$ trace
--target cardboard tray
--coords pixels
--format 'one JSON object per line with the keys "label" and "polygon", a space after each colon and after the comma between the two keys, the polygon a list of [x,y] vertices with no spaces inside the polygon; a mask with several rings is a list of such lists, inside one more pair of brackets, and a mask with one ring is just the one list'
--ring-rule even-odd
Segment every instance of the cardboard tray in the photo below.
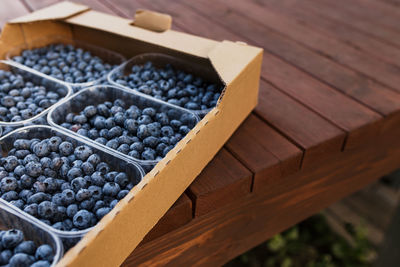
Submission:
{"label": "cardboard tray", "polygon": [[220,42],[168,29],[171,22],[169,16],[141,10],[135,21],[90,10],[85,6],[69,2],[63,2],[10,21],[4,28],[0,40],[0,58],[4,58],[11,49],[25,45],[29,46],[33,40],[46,40],[55,35],[100,46],[122,54],[128,58],[143,53],[160,53],[186,60],[214,70],[218,75],[225,86],[224,91],[217,106],[213,109],[169,152],[139,184],[74,247],[68,251],[57,266],[116,266],[121,264],[124,260],[192,182],[256,105],[262,58],[262,49],[244,44],[227,41]]}

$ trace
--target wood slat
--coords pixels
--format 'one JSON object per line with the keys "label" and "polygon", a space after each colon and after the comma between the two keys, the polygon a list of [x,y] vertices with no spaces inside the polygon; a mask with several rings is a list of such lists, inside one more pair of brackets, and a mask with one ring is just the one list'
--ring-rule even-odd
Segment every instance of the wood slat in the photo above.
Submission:
{"label": "wood slat", "polygon": [[[310,76],[293,67],[288,65],[279,59],[265,52],[263,67],[263,77],[265,77],[279,88],[306,105],[319,114],[340,127],[350,133],[346,148],[352,148],[369,139],[374,138],[379,130],[379,128],[376,124],[381,117],[377,114],[363,106],[321,83]],[[217,17],[220,18],[215,23],[221,22],[226,28],[233,27],[239,31],[246,32],[246,36],[254,36],[254,38],[259,38],[259,36],[266,36],[270,40],[274,38],[263,30],[254,32],[255,27],[245,22],[241,15],[230,12],[225,5],[214,2],[212,9],[205,11],[206,5],[206,1],[197,1],[190,5],[198,11],[210,16],[210,20]],[[273,41],[269,41],[265,40],[264,44],[270,45]],[[280,45],[275,45],[276,49],[280,49]],[[296,81],[295,85],[291,81]]]}
{"label": "wood slat", "polygon": [[141,245],[152,240],[157,238],[186,224],[192,220],[192,202],[188,196],[184,193],[173,205],[148,234],[146,235],[141,243]]}
{"label": "wood slat", "polygon": [[243,123],[226,144],[226,148],[238,159],[254,173],[252,191],[262,190],[264,185],[263,181],[267,179],[278,179],[279,177],[291,174],[299,170],[303,152],[254,115],[250,115]]}
{"label": "wood slat", "polygon": [[[382,61],[377,60],[354,48],[336,40],[323,35],[298,23],[292,19],[278,14],[251,2],[248,2],[244,5],[242,1],[237,2],[235,1],[229,6],[234,9],[242,16],[246,16],[255,20],[263,26],[274,30],[281,33],[314,50],[328,57],[337,62],[350,67],[400,92],[400,68]],[[214,7],[212,11],[220,11],[216,14],[222,15],[221,12],[227,12]],[[226,16],[221,18],[221,22],[228,22]]]}
{"label": "wood slat", "polygon": [[372,21],[361,20],[357,17],[351,16],[342,11],[342,9],[327,5],[322,1],[316,1],[312,2],[306,1],[302,1],[302,5],[307,8],[339,22],[342,22],[352,26],[367,34],[373,36],[386,42],[400,47],[400,33],[392,29],[384,28]]}
{"label": "wood slat", "polygon": [[30,12],[29,11],[22,2],[23,1],[17,0],[3,0],[1,1],[0,14],[0,29],[3,27],[6,22],[13,18],[15,18],[26,14]]}
{"label": "wood slat", "polygon": [[400,144],[396,136],[387,136],[388,140],[365,147],[363,151],[345,151],[334,160],[320,165],[313,170],[303,171],[275,182],[281,185],[259,193],[253,193],[244,199],[239,200],[230,206],[215,213],[196,219],[178,230],[165,235],[136,249],[127,259],[125,263],[134,266],[219,266],[236,256],[266,240],[266,239],[317,212],[343,197],[361,188],[384,174],[397,168],[400,163]]}
{"label": "wood slat", "polygon": [[[399,94],[348,68],[344,67],[325,57],[320,55],[313,51],[302,46],[290,39],[282,37],[280,34],[269,30],[259,24],[250,21],[246,24],[243,18],[236,14],[229,13],[232,18],[228,21],[234,23],[235,28],[238,28],[238,32],[245,32],[247,36],[253,36],[252,40],[272,53],[291,63],[301,69],[306,71],[315,77],[325,82],[349,96],[383,115],[388,115],[398,111],[400,107],[400,96]],[[263,73],[269,72],[264,63]],[[249,30],[244,30],[247,25]],[[227,28],[230,23],[226,23]]]}
{"label": "wood slat", "polygon": [[400,66],[400,53],[399,48],[386,43],[360,31],[350,25],[347,25],[341,22],[335,21],[312,11],[304,9],[301,2],[294,0],[270,0],[266,1],[256,1],[257,4],[264,6],[270,9],[278,11],[282,14],[296,18],[297,22],[302,24],[309,28],[314,29],[321,33],[338,39],[354,47],[354,48],[363,50],[385,61],[395,65]]}
{"label": "wood slat", "polygon": [[259,104],[255,110],[257,114],[289,138],[304,150],[302,167],[307,168],[313,165],[317,162],[326,160],[327,155],[339,152],[343,146],[345,137],[345,133],[312,111],[291,98],[264,81],[260,81]]}
{"label": "wood slat", "polygon": [[358,0],[346,1],[341,0],[337,1],[328,1],[332,4],[336,6],[341,8],[344,12],[348,12],[351,16],[355,16],[365,20],[374,22],[382,27],[386,27],[400,32],[400,23],[399,25],[400,14],[399,10],[387,5],[383,3],[380,3],[374,0]]}
{"label": "wood slat", "polygon": [[[323,152],[328,153],[333,151],[336,152],[342,148],[344,136],[342,131],[317,115],[313,112],[297,102],[292,100],[287,96],[281,93],[272,93],[274,101],[269,101],[268,97],[262,98],[263,90],[265,82],[261,81],[260,102],[256,110],[261,110],[262,117],[282,133],[301,147],[306,151],[304,162],[312,162],[321,157]],[[249,41],[249,39],[244,39],[224,28],[210,21],[184,5],[180,4],[176,1],[169,3],[162,1],[140,1],[147,8],[151,8],[158,11],[171,13],[174,17],[174,24],[181,30],[185,30],[189,32],[203,35],[210,38],[217,38],[221,37],[232,40],[240,40]],[[195,25],[201,25],[199,32],[195,30],[199,28]],[[129,1],[122,1],[127,5],[131,2]],[[300,123],[303,119],[306,123]],[[264,69],[264,73],[269,71]],[[312,149],[312,151],[307,150]]]}
{"label": "wood slat", "polygon": [[249,194],[251,190],[252,178],[252,173],[246,168],[223,147],[214,158],[205,168],[189,187],[187,191],[188,195],[192,199],[194,207],[194,216],[197,217],[215,210]]}

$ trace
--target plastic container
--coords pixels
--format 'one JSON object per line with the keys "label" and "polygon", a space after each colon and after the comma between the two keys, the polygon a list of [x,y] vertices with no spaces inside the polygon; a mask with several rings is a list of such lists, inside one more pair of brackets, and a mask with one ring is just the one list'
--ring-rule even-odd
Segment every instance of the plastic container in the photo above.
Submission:
{"label": "plastic container", "polygon": [[13,229],[17,229],[22,231],[26,240],[32,240],[38,246],[45,244],[50,245],[55,253],[53,261],[51,266],[55,266],[60,259],[63,255],[63,246],[60,239],[53,233],[48,231],[46,228],[22,214],[17,210],[13,208],[8,207],[4,200],[0,199],[0,229],[3,230]]}
{"label": "plastic container", "polygon": [[[150,60],[156,68],[164,68],[166,64],[171,64],[175,69],[184,71],[187,73],[191,73],[211,83],[214,83],[222,87],[223,87],[222,83],[219,78],[216,72],[211,65],[207,66],[202,64],[198,64],[185,60],[167,55],[158,53],[144,53],[136,56],[130,59],[126,62],[122,64],[117,68],[110,72],[108,76],[108,82],[113,85],[125,88],[130,90],[134,90],[137,94],[144,95],[156,99],[153,96],[142,93],[134,89],[127,86],[122,85],[117,82],[118,77],[128,75],[131,73],[132,66],[137,65],[141,66]],[[212,108],[202,110],[189,110],[192,112],[201,117],[205,116]],[[160,100],[165,103],[168,102]]]}
{"label": "plastic container", "polygon": [[97,105],[109,101],[113,102],[117,99],[122,99],[128,107],[134,105],[141,109],[148,107],[153,107],[159,112],[167,112],[170,110],[175,110],[176,116],[171,118],[178,119],[182,114],[187,113],[192,115],[193,119],[193,126],[197,124],[198,120],[197,115],[187,110],[150,97],[146,95],[138,94],[130,89],[119,87],[105,85],[103,86],[95,86],[86,88],[78,92],[56,105],[48,114],[48,120],[49,124],[72,135],[76,135],[88,142],[93,143],[98,146],[113,153],[117,154],[121,157],[133,159],[141,165],[146,166],[153,166],[159,161],[155,160],[142,160],[134,158],[99,143],[87,137],[78,134],[61,126],[61,124],[65,122],[65,118],[68,113],[78,113],[84,109],[87,105]]}
{"label": "plastic container", "polygon": [[[78,48],[88,51],[93,55],[97,56],[103,60],[103,62],[111,64],[116,66],[121,64],[126,61],[126,58],[122,55],[116,52],[100,47],[86,43],[81,41],[70,39],[60,36],[48,36],[50,37],[36,39],[27,44],[22,45],[16,47],[8,52],[6,55],[7,60],[12,61],[19,65],[22,64],[15,62],[12,58],[21,54],[23,50],[28,50],[47,46],[53,44],[69,44],[73,45]],[[98,84],[103,80],[106,80],[107,74],[101,78],[91,81],[80,83],[71,83],[61,80],[56,79],[61,82],[69,85],[76,91],[82,88]],[[49,76],[38,71],[35,71],[47,76]]]}
{"label": "plastic container", "polygon": [[[13,62],[5,61],[0,60],[0,69],[10,71],[15,74],[21,75],[26,82],[31,82],[35,85],[39,86],[43,86],[47,89],[45,90],[59,93],[62,97],[57,101],[61,101],[72,94],[72,89],[68,84],[62,83],[55,79],[44,75],[19,64]],[[0,121],[0,126],[7,127],[19,127],[30,124],[37,120],[41,117],[43,117],[48,113],[52,106],[44,110],[40,113],[28,119],[16,122],[12,122]]]}
{"label": "plastic container", "polygon": [[[5,157],[11,149],[15,140],[20,138],[29,139],[37,138],[42,139],[49,138],[53,136],[60,136],[63,140],[67,140],[76,145],[86,145],[92,148],[93,152],[98,154],[100,156],[101,160],[107,162],[107,163],[113,171],[123,171],[127,173],[131,181],[138,183],[140,182],[144,175],[144,171],[136,162],[116,154],[110,154],[109,152],[88,143],[76,136],[61,132],[53,127],[42,125],[37,125],[33,126],[29,126],[18,129],[0,138],[0,153]],[[63,231],[55,229],[36,218],[15,207],[11,204],[3,200],[7,205],[21,212],[26,217],[32,220],[43,228],[54,233],[59,237],[60,237],[67,249],[79,241],[85,234],[91,230],[91,228],[78,231]]]}

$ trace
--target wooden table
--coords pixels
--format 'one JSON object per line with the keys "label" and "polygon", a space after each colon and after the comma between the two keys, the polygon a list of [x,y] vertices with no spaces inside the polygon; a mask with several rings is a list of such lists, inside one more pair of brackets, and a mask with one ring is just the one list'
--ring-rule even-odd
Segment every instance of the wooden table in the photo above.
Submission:
{"label": "wooden table", "polygon": [[[400,0],[269,0],[237,1],[219,0],[173,1],[151,0],[79,0],[95,9],[131,18],[137,8],[145,8],[172,14],[174,29],[219,40],[241,41],[263,47],[265,51],[258,106],[216,156],[135,251],[125,261],[125,265],[164,265],[183,266],[200,265],[209,266],[220,265],[353,192],[400,166],[400,22]],[[0,22],[57,2],[57,0],[1,0]]]}

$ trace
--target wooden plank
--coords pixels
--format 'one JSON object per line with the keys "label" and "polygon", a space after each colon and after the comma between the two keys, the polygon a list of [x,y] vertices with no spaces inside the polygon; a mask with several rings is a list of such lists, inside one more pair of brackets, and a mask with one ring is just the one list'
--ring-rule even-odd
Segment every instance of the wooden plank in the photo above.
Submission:
{"label": "wooden plank", "polygon": [[[381,116],[364,107],[355,101],[351,100],[334,90],[315,80],[309,75],[304,74],[297,69],[290,66],[286,67],[285,63],[265,52],[263,67],[263,77],[266,77],[278,87],[297,99],[324,117],[348,132],[358,130],[350,135],[346,147],[350,148],[359,144],[364,141],[376,136],[378,129],[376,123]],[[225,5],[213,3],[213,8],[209,11],[203,11],[206,7],[204,1],[197,1],[190,6],[197,8],[199,12],[204,12],[204,15],[210,14],[210,16],[224,18],[220,20],[228,29],[230,23],[235,23],[231,26],[240,28],[244,31],[243,25],[248,29],[245,34],[250,35],[254,29],[253,25],[249,25],[237,14],[233,16],[233,12],[228,12]],[[270,34],[265,32],[263,27],[255,36],[266,36],[269,40],[273,39]],[[285,87],[289,85],[281,84],[289,82],[292,90],[288,92]],[[294,85],[290,82],[292,78],[298,82]],[[288,71],[295,76],[288,78]],[[284,43],[275,46],[278,50]],[[279,67],[274,66],[278,60],[279,62]],[[271,77],[277,73],[278,72],[280,76]],[[271,75],[271,68],[276,72]],[[265,41],[269,44],[273,43],[273,41]],[[378,99],[374,96],[372,99]],[[349,118],[356,118],[354,120]],[[306,98],[311,101],[307,101]]]}
{"label": "wooden plank", "polygon": [[300,23],[321,33],[338,39],[356,48],[364,51],[390,63],[395,65],[400,66],[400,53],[399,48],[393,46],[360,31],[350,25],[347,25],[341,22],[335,21],[329,18],[324,17],[317,13],[309,10],[304,9],[302,4],[295,0],[270,0],[262,2],[256,0],[256,3],[269,9],[278,11],[282,14],[293,17]]}
{"label": "wooden plank", "polygon": [[356,17],[350,16],[334,6],[326,6],[326,2],[318,1],[310,2],[306,1],[302,1],[302,6],[335,20],[339,22],[343,22],[356,28],[365,33],[375,37],[395,46],[400,47],[400,33],[391,29],[385,28],[379,25],[372,21],[361,20]]}
{"label": "wooden plank", "polygon": [[[194,30],[196,26],[195,24],[199,24],[203,25],[207,25],[207,28],[213,29],[212,32],[213,33],[207,32],[207,37],[216,37],[211,35],[218,34],[217,30],[219,29],[220,35],[229,30],[222,28],[218,25],[206,19],[202,18],[202,20],[199,18],[193,19],[192,16],[196,16],[196,12],[182,5],[177,4],[176,0],[174,3],[162,4],[166,2],[161,1],[157,1],[157,5],[151,6],[147,5],[146,7],[154,8],[157,10],[163,10],[169,12],[175,11],[176,16],[178,16],[174,23],[176,22],[180,27],[186,25],[188,31]],[[268,66],[270,65],[266,65],[269,59],[269,55],[265,58],[263,66],[263,76],[267,76],[264,74],[269,72]],[[275,46],[280,47],[285,44],[283,42]],[[283,69],[282,72],[286,68],[283,62],[281,65]],[[375,96],[374,96],[373,101],[377,101],[375,100],[380,98]],[[314,80],[310,76],[304,79]],[[272,37],[268,34],[264,34],[268,38]],[[127,5],[130,4],[126,1],[123,2]],[[287,137],[288,135],[284,130],[283,132]],[[334,114],[336,114],[336,109],[337,105],[335,108]],[[185,14],[181,16],[177,14]],[[252,28],[253,25],[250,25],[250,28]],[[353,142],[348,143],[351,145]],[[155,3],[153,1],[149,3]],[[180,19],[186,19],[183,21]],[[283,78],[287,80],[287,77]],[[288,117],[289,121],[290,119],[289,115]],[[128,6],[123,6],[126,8]],[[268,43],[270,41],[265,41]],[[146,4],[147,2],[143,3]],[[234,36],[231,37],[234,38]],[[385,106],[387,105],[382,105]]]}
{"label": "wooden plank", "polygon": [[147,235],[146,235],[141,244],[143,244],[157,238],[186,224],[192,220],[192,202],[188,196],[184,193],[174,204]]}
{"label": "wooden plank", "polygon": [[299,171],[302,155],[302,151],[254,115],[250,115],[246,120],[232,136],[225,146],[235,157],[254,173],[253,184],[252,191],[262,190],[264,185],[262,182],[268,178],[277,178]]}
{"label": "wooden plank", "polygon": [[247,169],[225,149],[223,147],[214,158],[188,188],[187,192],[190,198],[192,199],[194,207],[194,216],[198,217],[225,205],[237,199],[245,196],[251,192],[252,173]]}
{"label": "wooden plank", "polygon": [[312,111],[291,98],[264,81],[260,81],[259,104],[254,111],[261,117],[298,145],[303,148],[304,152],[302,165],[304,169],[315,164],[316,162],[326,160],[327,155],[338,152],[342,149],[345,137],[345,133]]}
{"label": "wooden plank", "polygon": [[[213,4],[212,14],[211,10],[207,10],[211,17],[219,16],[219,21],[228,23],[237,30],[242,30],[245,25],[240,21],[227,20],[230,18],[237,17],[233,15],[236,14],[243,19],[253,19],[265,27],[272,29],[291,38],[296,41],[339,63],[352,68],[400,92],[400,68],[368,56],[354,48],[336,40],[323,35],[300,24],[291,18],[285,17],[265,8],[260,7],[252,2],[248,2],[244,5],[242,1],[231,3],[230,8],[235,8],[230,13],[226,13],[226,5]],[[196,7],[198,3],[206,4],[204,1],[196,1]],[[249,34],[248,30],[245,34]]]}
{"label": "wooden plank", "polygon": [[372,21],[382,27],[386,27],[392,29],[396,31],[400,31],[400,23],[399,25],[400,14],[399,9],[395,9],[392,7],[374,0],[362,0],[342,1],[329,1],[329,3],[341,9],[345,13],[358,18],[367,20],[368,21]]}
{"label": "wooden plank", "polygon": [[13,18],[15,18],[26,14],[30,12],[20,0],[2,0],[1,2],[0,15],[0,29],[3,27],[6,22]]}
{"label": "wooden plank", "polygon": [[312,78],[307,74],[292,66],[288,65],[278,58],[265,54],[263,65],[264,75],[268,81],[292,97],[304,104],[317,113],[347,132],[346,148],[354,148],[377,136],[381,127],[381,116],[335,90]]}
{"label": "wooden plank", "polygon": [[[264,241],[268,238],[315,213],[343,197],[361,188],[384,174],[394,170],[400,163],[400,144],[398,138],[394,136],[387,136],[388,140],[384,143],[376,143],[357,151],[344,151],[332,161],[320,165],[313,170],[301,171],[296,175],[274,181],[277,186],[259,193],[253,193],[229,206],[211,214],[194,220],[178,230],[165,235],[136,249],[127,259],[124,263],[135,266],[219,266],[236,256]],[[370,168],[372,163],[375,168]]]}

